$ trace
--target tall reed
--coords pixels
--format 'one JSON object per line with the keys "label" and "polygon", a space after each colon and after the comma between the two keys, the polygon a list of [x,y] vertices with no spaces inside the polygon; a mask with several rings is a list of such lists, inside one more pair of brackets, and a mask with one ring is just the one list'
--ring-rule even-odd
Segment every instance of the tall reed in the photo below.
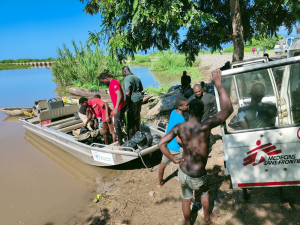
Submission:
{"label": "tall reed", "polygon": [[97,78],[101,72],[106,72],[112,75],[114,78],[121,79],[122,64],[116,60],[104,54],[107,53],[95,45],[92,49],[90,45],[83,46],[81,42],[78,46],[73,40],[72,43],[74,49],[73,53],[64,43],[62,48],[57,48],[57,52],[58,56],[56,61],[55,61],[51,70],[53,75],[53,81],[61,85],[66,86],[74,86],[88,88],[96,88],[103,87]]}

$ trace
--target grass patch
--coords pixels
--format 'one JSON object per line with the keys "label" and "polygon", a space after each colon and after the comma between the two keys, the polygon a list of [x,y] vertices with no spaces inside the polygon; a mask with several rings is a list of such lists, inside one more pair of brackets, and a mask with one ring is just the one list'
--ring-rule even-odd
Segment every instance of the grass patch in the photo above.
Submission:
{"label": "grass patch", "polygon": [[30,65],[18,65],[4,64],[0,64],[0,70],[7,70],[22,69],[27,69],[33,67]]}
{"label": "grass patch", "polygon": [[53,81],[62,86],[66,86],[81,87],[91,89],[107,89],[107,87],[101,84],[98,78],[101,72],[105,72],[109,74],[114,78],[120,80],[123,78],[122,73],[122,65],[119,61],[108,56],[105,51],[96,46],[95,48],[91,48],[88,43],[84,47],[81,42],[78,46],[73,40],[72,44],[74,48],[74,53],[63,43],[63,48],[58,48],[57,50],[58,56],[51,69],[53,77]]}
{"label": "grass patch", "polygon": [[159,96],[162,92],[167,93],[169,89],[172,86],[168,85],[164,85],[166,86],[160,86],[156,88],[150,87],[146,87],[145,90],[150,94],[154,94],[155,96]]}
{"label": "grass patch", "polygon": [[134,57],[134,59],[131,59],[130,64],[133,65],[151,66],[152,65],[150,57],[150,55],[142,55],[136,54]]}
{"label": "grass patch", "polygon": [[[182,75],[183,71],[187,71],[188,74],[198,78],[201,77],[201,74],[196,68],[200,66],[201,61],[201,57],[198,57],[191,67],[187,67],[186,64],[185,58],[184,54],[174,53],[170,51],[165,51],[163,52],[158,52],[157,55],[157,60],[152,63],[152,68],[151,70],[156,72],[161,75],[165,76],[167,75],[171,75],[175,76]],[[180,81],[180,77],[179,80],[177,81]]]}

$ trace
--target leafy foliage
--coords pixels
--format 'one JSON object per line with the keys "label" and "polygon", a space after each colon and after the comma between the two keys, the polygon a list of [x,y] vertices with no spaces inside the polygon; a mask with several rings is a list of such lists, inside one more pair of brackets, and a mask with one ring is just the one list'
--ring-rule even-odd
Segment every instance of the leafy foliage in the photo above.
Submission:
{"label": "leafy foliage", "polygon": [[116,79],[121,78],[122,64],[115,60],[105,54],[105,52],[96,46],[93,50],[88,43],[85,47],[80,42],[79,46],[72,40],[72,44],[74,48],[74,53],[64,44],[62,49],[60,48],[57,49],[58,57],[51,70],[54,78],[54,82],[64,86],[72,86],[88,88],[97,88],[102,89],[106,87],[101,86],[97,77],[104,71],[112,75]]}
{"label": "leafy foliage", "polygon": [[[195,61],[200,49],[210,48],[213,52],[221,49],[221,44],[227,43],[233,40],[233,33],[230,9],[230,2],[233,0],[197,0],[118,0],[114,1],[108,0],[80,0],[81,2],[86,3],[85,12],[93,15],[99,13],[102,21],[100,32],[90,32],[90,42],[95,44],[104,41],[108,43],[110,55],[117,56],[121,62],[128,55],[132,57],[139,49],[145,52],[153,47],[159,50],[165,50],[172,48],[177,50],[185,55],[185,59],[189,67]],[[299,0],[240,0],[240,9],[242,17],[243,35],[245,42],[251,40],[253,36],[266,37],[273,36],[281,26],[287,27],[289,34],[300,16]],[[184,29],[187,35],[180,41],[179,29]]]}
{"label": "leafy foliage", "polygon": [[[216,22],[212,14],[204,13],[199,10],[198,3],[191,0],[124,0],[112,1],[106,0],[102,1],[94,0],[88,0],[84,11],[92,15],[99,13],[102,19],[101,30],[98,34],[90,32],[90,40],[93,44],[99,41],[107,41],[110,49],[110,54],[118,56],[119,61],[124,59],[127,54],[133,57],[138,50],[146,51],[153,47],[161,51],[169,49],[172,45],[175,49],[179,45],[180,41],[179,29],[183,27],[188,29],[200,26],[208,21]],[[192,49],[188,48],[181,51],[186,55],[191,53]],[[80,0],[82,3],[86,0]],[[192,62],[186,61],[190,64]]]}

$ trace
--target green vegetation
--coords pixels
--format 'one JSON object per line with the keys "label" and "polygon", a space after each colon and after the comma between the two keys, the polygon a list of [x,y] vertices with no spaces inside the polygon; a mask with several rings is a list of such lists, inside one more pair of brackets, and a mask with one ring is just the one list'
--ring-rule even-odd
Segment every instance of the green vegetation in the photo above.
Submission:
{"label": "green vegetation", "polygon": [[183,54],[179,53],[174,53],[170,51],[165,51],[163,52],[159,52],[157,55],[157,60],[153,61],[151,70],[159,73],[160,74],[164,74],[163,76],[165,76],[165,74],[175,75],[182,75],[183,70],[188,72],[186,73],[193,75],[192,78],[199,77],[202,75],[200,73],[196,68],[200,66],[201,60],[199,57],[194,62],[190,68],[186,64],[185,57]]}
{"label": "green vegetation", "polygon": [[21,69],[26,69],[32,67],[31,65],[17,65],[7,64],[3,64],[1,65],[0,63],[0,70],[6,70]]}
{"label": "green vegetation", "polygon": [[20,59],[14,60],[10,59],[8,60],[4,60],[0,61],[0,63],[20,63],[35,62],[51,62],[55,60],[56,59],[54,59],[50,57],[51,58],[43,59]]}
{"label": "green vegetation", "polygon": [[[257,35],[272,36],[283,26],[290,32],[300,19],[300,13],[299,0],[273,0],[267,1],[257,0],[253,1],[239,0],[222,1],[216,0],[207,1],[203,0],[198,1],[188,0],[164,0],[142,1],[130,1],[126,0],[112,1],[81,0],[79,1],[85,4],[84,12],[93,15],[97,14],[101,17],[100,32],[90,32],[89,41],[95,44],[105,41],[110,50],[109,53],[116,56],[121,61],[128,55],[132,56],[140,50],[146,52],[151,48],[155,48],[161,51],[167,49],[172,48],[179,52],[184,54],[185,59],[189,66],[195,61],[200,49],[206,48],[216,51],[221,49],[221,45],[231,42],[235,43],[235,51],[233,55],[233,61],[242,60],[244,55],[244,42],[249,41]],[[183,28],[187,33],[182,38],[179,32]]]}
{"label": "green vegetation", "polygon": [[[246,42],[244,46],[245,46],[244,49],[245,52],[252,52],[252,48],[255,47],[255,48],[259,46],[261,51],[263,50],[263,46],[266,46],[266,49],[269,50],[273,50],[275,45],[278,45],[279,41],[280,40],[282,36],[279,34],[275,35],[277,36],[268,37],[268,38],[260,36],[258,36],[254,38],[251,39],[251,41]],[[234,48],[232,44],[230,47],[224,49],[224,53],[232,53],[234,50]]]}
{"label": "green vegetation", "polygon": [[182,71],[186,69],[186,67],[185,56],[182,54],[177,53],[177,54],[170,51],[162,51],[157,54],[157,60],[152,63],[152,68],[151,70],[159,72],[168,73],[173,73],[178,71]]}
{"label": "green vegetation", "polygon": [[88,43],[85,47],[80,42],[79,46],[72,40],[72,44],[74,48],[74,53],[64,44],[62,49],[60,48],[57,49],[58,55],[56,61],[53,65],[52,69],[53,81],[60,85],[65,86],[73,86],[86,88],[91,89],[107,89],[107,87],[99,83],[98,77],[102,71],[106,72],[110,74],[115,78],[120,80],[122,77],[122,64],[115,59],[106,55],[105,52],[98,47],[92,49]]}
{"label": "green vegetation", "polygon": [[[149,55],[135,55],[135,60],[131,60],[130,63],[132,65],[151,66],[151,71],[155,72],[155,76],[160,83],[164,84],[164,80],[168,81],[173,80],[179,81],[183,71],[186,71],[196,77],[200,77],[201,75],[199,71],[196,68],[200,66],[201,60],[199,56],[191,66],[191,67],[187,66],[184,55],[180,53],[175,53],[170,50],[168,51],[161,51],[153,53]],[[155,58],[151,61],[150,57]]]}
{"label": "green vegetation", "polygon": [[167,93],[169,89],[172,86],[168,85],[164,85],[166,86],[160,86],[156,88],[150,87],[146,87],[145,90],[146,90],[148,94],[154,94],[156,96],[160,95],[162,92]]}
{"label": "green vegetation", "polygon": [[150,55],[142,55],[136,54],[134,57],[134,59],[131,59],[130,62],[131,65],[140,65],[147,66],[151,65],[151,62]]}

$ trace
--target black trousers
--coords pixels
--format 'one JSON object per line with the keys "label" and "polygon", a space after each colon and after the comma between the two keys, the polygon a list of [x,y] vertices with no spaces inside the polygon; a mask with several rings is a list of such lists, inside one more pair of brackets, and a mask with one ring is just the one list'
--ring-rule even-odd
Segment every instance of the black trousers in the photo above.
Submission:
{"label": "black trousers", "polygon": [[118,113],[116,117],[114,117],[114,127],[115,127],[118,140],[118,144],[121,145],[123,144],[122,135],[122,127],[126,126],[125,115],[126,110],[127,112],[127,105],[122,108],[123,109],[118,110]]}

